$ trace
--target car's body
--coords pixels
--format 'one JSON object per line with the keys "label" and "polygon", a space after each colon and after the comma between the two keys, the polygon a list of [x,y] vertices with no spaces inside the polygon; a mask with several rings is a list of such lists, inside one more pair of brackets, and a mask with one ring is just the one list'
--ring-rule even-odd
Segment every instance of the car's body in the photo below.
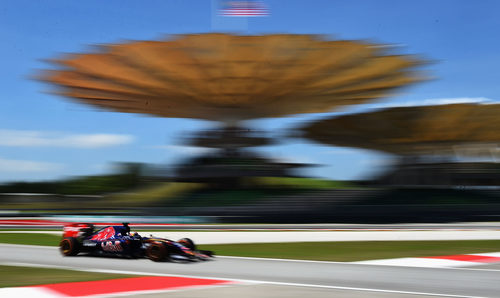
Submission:
{"label": "car's body", "polygon": [[189,238],[185,238],[175,241],[163,238],[147,237],[142,237],[137,233],[131,234],[127,222],[120,226],[108,226],[95,231],[93,224],[81,223],[74,223],[64,227],[63,239],[61,240],[60,247],[61,253],[66,256],[73,256],[81,252],[89,253],[93,255],[114,255],[133,258],[146,257],[154,261],[175,260],[207,260],[214,254],[209,251],[199,251],[194,244]]}

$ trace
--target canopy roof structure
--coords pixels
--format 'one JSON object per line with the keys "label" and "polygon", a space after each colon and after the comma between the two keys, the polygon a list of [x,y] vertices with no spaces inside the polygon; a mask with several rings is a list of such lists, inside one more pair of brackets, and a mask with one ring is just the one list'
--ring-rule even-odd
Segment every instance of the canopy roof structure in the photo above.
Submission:
{"label": "canopy roof structure", "polygon": [[192,35],[178,35],[162,41],[139,41],[99,46],[95,53],[71,54],[50,61],[57,69],[44,71],[38,78],[56,85],[55,92],[83,103],[119,112],[148,114],[163,117],[192,118],[233,123],[243,120],[315,112],[327,112],[339,106],[358,104],[389,95],[395,89],[423,79],[414,69],[424,62],[411,56],[389,54],[386,46],[359,41],[327,40],[317,35],[285,35],[244,36],[211,33]]}
{"label": "canopy roof structure", "polygon": [[500,153],[500,104],[454,104],[450,105],[398,107],[373,112],[347,115],[319,121],[308,125],[302,129],[304,137],[318,142],[336,146],[353,147],[377,150],[400,155],[416,155],[457,153],[467,156],[493,155]]}

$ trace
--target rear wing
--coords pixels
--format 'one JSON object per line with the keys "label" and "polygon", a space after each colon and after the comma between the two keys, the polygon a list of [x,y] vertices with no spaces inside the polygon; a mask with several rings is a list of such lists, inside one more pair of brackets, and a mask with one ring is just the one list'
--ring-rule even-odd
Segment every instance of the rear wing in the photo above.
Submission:
{"label": "rear wing", "polygon": [[70,237],[78,238],[83,236],[84,237],[88,236],[92,234],[94,230],[94,225],[89,223],[70,223],[72,224],[65,225],[63,231],[63,238]]}

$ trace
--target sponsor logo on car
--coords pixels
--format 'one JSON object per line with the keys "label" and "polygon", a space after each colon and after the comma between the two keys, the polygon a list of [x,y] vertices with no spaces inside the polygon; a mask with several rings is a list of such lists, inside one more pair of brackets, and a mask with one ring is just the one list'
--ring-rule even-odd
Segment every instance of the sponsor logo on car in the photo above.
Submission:
{"label": "sponsor logo on car", "polygon": [[120,241],[106,241],[101,243],[101,248],[102,246],[103,251],[116,252],[124,251],[123,250]]}
{"label": "sponsor logo on car", "polygon": [[88,247],[93,247],[97,246],[97,243],[92,241],[86,240],[83,241],[83,246]]}

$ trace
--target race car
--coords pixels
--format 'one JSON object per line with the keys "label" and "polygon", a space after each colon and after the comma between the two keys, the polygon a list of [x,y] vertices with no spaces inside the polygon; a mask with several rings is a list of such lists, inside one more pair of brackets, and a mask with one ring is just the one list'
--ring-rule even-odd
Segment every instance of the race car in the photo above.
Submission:
{"label": "race car", "polygon": [[163,238],[149,237],[143,237],[136,233],[131,233],[128,223],[124,223],[120,226],[108,226],[95,231],[94,224],[84,223],[74,223],[64,226],[63,238],[60,243],[60,251],[65,256],[74,256],[82,252],[94,255],[113,255],[132,258],[137,258],[146,257],[153,261],[157,262],[171,260],[183,260],[187,261],[208,260],[213,256],[213,251],[197,250],[193,241],[189,238],[185,238],[175,241]]}

